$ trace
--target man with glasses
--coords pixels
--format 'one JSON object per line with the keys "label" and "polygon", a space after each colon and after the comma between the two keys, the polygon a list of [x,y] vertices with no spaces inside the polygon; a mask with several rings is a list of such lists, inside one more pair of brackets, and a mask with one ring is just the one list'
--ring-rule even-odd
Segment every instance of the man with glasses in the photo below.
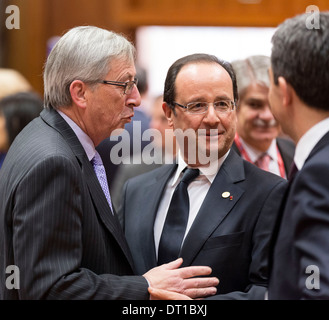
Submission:
{"label": "man with glasses", "polygon": [[244,59],[236,60],[231,63],[236,75],[239,95],[239,102],[237,108],[237,130],[233,146],[234,150],[246,160],[253,163],[263,169],[279,175],[286,179],[293,159],[295,144],[291,139],[284,138],[279,124],[272,113],[268,98],[270,82],[268,71],[270,67],[270,57],[262,55],[253,55]]}
{"label": "man with glasses", "polygon": [[210,267],[180,268],[181,259],[158,267],[138,276],[134,275],[131,254],[116,215],[113,209],[105,171],[100,157],[94,148],[116,129],[121,128],[130,121],[141,99],[136,86],[134,58],[135,50],[132,44],[120,35],[100,28],[87,26],[72,28],[56,43],[47,60],[44,71],[45,107],[40,116],[23,129],[11,146],[0,173],[0,299],[149,299],[148,285],[188,294],[192,299],[214,293],[219,280],[213,277],[190,278],[196,276],[205,276],[211,273]]}
{"label": "man with glasses", "polygon": [[[176,164],[167,164],[150,172],[128,180],[124,187],[123,204],[120,212],[124,219],[125,234],[131,249],[137,273],[142,274],[148,269],[170,261],[179,257],[183,258],[183,266],[206,265],[212,268],[214,276],[220,278],[215,299],[264,299],[268,278],[268,250],[270,238],[279,207],[286,185],[285,179],[261,169],[244,160],[231,148],[236,133],[236,104],[238,97],[235,74],[230,64],[213,56],[205,54],[194,54],[179,59],[170,67],[165,81],[163,109],[169,124],[174,130],[179,148]],[[150,289],[158,298],[187,298],[187,296]],[[196,173],[193,180],[185,177],[192,171]]]}

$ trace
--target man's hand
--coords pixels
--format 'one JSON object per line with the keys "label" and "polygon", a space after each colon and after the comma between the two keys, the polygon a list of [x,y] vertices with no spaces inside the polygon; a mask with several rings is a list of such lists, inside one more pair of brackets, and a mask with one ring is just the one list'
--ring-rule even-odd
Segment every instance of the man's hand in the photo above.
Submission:
{"label": "man's hand", "polygon": [[171,291],[169,291],[162,289],[158,289],[150,287],[149,286],[148,290],[150,294],[150,300],[194,300],[189,297],[183,294]]}
{"label": "man's hand", "polygon": [[[178,259],[163,265],[153,268],[143,275],[149,283],[150,287],[157,289],[161,289],[178,293],[184,296],[194,299],[209,296],[216,294],[217,290],[215,287],[218,285],[219,281],[216,277],[208,277],[194,278],[200,276],[205,276],[210,275],[212,271],[210,267],[204,266],[192,266],[181,268],[180,267],[183,261],[182,257]],[[161,292],[156,293],[160,296],[166,292]]]}

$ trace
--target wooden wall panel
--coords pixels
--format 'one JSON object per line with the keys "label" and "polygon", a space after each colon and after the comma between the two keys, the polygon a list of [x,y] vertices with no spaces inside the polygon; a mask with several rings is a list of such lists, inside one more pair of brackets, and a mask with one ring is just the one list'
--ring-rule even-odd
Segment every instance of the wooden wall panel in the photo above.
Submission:
{"label": "wooden wall panel", "polygon": [[[320,10],[329,10],[329,0],[0,0],[5,3],[17,5],[20,9],[21,25],[20,30],[4,30],[4,36],[2,48],[3,66],[17,69],[30,81],[35,89],[42,95],[43,91],[42,72],[47,52],[47,41],[50,37],[63,34],[69,28],[79,25],[95,25],[126,34],[133,41],[137,26],[152,25],[231,26],[276,26],[285,19],[299,13],[305,12],[306,7],[311,4],[318,6]],[[240,1],[257,1],[253,4],[245,4]]]}
{"label": "wooden wall panel", "polygon": [[277,25],[286,18],[299,13],[303,13],[308,5],[318,5],[320,10],[329,10],[329,0],[315,0],[311,1],[307,0],[259,0],[254,3],[245,3],[252,0],[170,0],[121,0],[118,12],[122,25],[131,25],[135,26],[142,25],[193,25],[216,26],[267,26],[272,27]]}
{"label": "wooden wall panel", "polygon": [[4,58],[4,67],[13,68],[20,72],[30,81],[32,85],[38,92],[42,93],[42,69],[45,56],[44,42],[45,38],[45,32],[47,28],[47,21],[44,14],[46,1],[42,0],[34,0],[30,1],[19,0],[15,0],[10,2],[10,3],[18,6],[20,10],[20,29],[16,29],[6,30],[5,35],[5,41],[3,50]]}

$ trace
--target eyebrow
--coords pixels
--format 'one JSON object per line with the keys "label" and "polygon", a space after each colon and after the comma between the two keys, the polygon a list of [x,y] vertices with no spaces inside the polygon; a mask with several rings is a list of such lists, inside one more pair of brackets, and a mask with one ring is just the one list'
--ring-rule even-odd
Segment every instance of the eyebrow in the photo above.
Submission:
{"label": "eyebrow", "polygon": [[[118,78],[124,82],[130,81],[135,79],[136,78],[136,74],[134,77],[130,72],[128,72],[126,73],[120,77]],[[124,80],[125,79],[127,80]]]}
{"label": "eyebrow", "polygon": [[[221,96],[216,96],[214,100],[214,101],[223,100],[234,100],[234,98],[231,98],[226,95],[219,95]],[[193,99],[188,101],[187,103],[194,102],[208,102],[206,101],[208,100],[203,97],[196,97],[198,98],[193,98]]]}

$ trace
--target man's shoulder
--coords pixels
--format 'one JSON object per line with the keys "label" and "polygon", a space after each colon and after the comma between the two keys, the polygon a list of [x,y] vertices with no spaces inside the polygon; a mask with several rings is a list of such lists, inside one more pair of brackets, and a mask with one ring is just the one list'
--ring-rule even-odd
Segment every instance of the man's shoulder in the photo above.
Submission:
{"label": "man's shoulder", "polygon": [[276,174],[266,171],[247,161],[243,159],[244,167],[245,169],[246,179],[250,179],[254,183],[261,183],[262,185],[271,184],[276,184],[282,182],[280,183],[286,184],[287,180]]}
{"label": "man's shoulder", "polygon": [[65,141],[64,137],[60,133],[49,126],[39,117],[33,120],[20,132],[10,147],[6,157],[13,167],[26,168],[30,166],[34,166],[37,162],[43,161],[48,158],[58,155],[62,155],[68,157],[72,152],[69,146]]}

